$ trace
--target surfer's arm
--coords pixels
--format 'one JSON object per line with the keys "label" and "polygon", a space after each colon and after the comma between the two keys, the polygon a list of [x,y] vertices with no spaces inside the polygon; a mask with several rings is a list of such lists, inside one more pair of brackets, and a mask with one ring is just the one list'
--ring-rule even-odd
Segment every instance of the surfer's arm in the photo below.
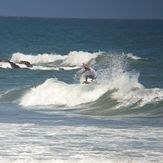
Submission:
{"label": "surfer's arm", "polygon": [[84,73],[88,71],[89,70],[85,70],[83,71],[82,71],[80,75],[82,76]]}
{"label": "surfer's arm", "polygon": [[88,71],[90,71],[90,68],[88,68],[84,70],[81,74],[83,74]]}
{"label": "surfer's arm", "polygon": [[83,73],[87,72],[87,70],[83,70],[85,71],[81,72],[81,74],[85,74]]}

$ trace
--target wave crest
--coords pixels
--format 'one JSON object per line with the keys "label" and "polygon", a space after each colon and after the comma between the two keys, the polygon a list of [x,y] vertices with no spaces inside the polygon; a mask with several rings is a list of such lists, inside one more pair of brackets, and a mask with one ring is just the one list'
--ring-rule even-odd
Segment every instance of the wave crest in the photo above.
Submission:
{"label": "wave crest", "polygon": [[81,51],[73,51],[66,55],[54,54],[45,54],[31,55],[27,55],[20,53],[14,53],[11,58],[12,63],[13,62],[17,62],[17,63],[23,60],[29,61],[30,63],[35,64],[49,63],[59,61],[61,61],[61,64],[64,65],[76,66],[80,66],[83,64],[81,63],[86,63],[90,61],[91,59],[95,59],[97,56],[101,54],[100,52],[94,53],[85,52]]}

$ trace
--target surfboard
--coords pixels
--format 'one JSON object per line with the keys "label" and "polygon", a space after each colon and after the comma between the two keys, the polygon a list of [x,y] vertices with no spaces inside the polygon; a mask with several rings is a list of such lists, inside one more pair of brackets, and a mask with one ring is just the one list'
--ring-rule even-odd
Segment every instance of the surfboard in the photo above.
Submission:
{"label": "surfboard", "polygon": [[92,82],[86,81],[88,82],[85,81],[81,83],[84,84],[90,84]]}
{"label": "surfboard", "polygon": [[96,80],[93,80],[89,78],[88,77],[87,82],[85,81],[82,82],[82,84],[90,84]]}

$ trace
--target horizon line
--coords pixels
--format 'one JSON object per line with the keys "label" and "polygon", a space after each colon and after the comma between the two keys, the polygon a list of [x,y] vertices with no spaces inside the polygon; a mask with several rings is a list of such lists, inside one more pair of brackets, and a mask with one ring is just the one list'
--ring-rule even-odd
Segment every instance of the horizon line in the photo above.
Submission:
{"label": "horizon line", "polygon": [[26,18],[41,19],[75,19],[90,20],[163,20],[163,18],[91,18],[87,17],[89,18],[83,17],[48,17],[44,16],[46,17],[42,16],[14,16],[0,15],[0,18]]}

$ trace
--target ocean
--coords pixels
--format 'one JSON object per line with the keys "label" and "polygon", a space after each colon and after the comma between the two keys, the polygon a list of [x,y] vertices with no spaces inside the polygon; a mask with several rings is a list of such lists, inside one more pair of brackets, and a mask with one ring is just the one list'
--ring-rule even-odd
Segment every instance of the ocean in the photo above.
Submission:
{"label": "ocean", "polygon": [[[41,18],[0,17],[0,162],[7,163],[74,163],[128,163],[163,162],[163,20],[118,20],[96,19],[73,19]],[[83,63],[88,64],[96,70],[98,79],[90,84],[81,84],[82,80],[81,75]],[[29,62],[31,66],[20,63],[23,61]],[[18,65],[20,68],[14,68],[11,63]]]}

